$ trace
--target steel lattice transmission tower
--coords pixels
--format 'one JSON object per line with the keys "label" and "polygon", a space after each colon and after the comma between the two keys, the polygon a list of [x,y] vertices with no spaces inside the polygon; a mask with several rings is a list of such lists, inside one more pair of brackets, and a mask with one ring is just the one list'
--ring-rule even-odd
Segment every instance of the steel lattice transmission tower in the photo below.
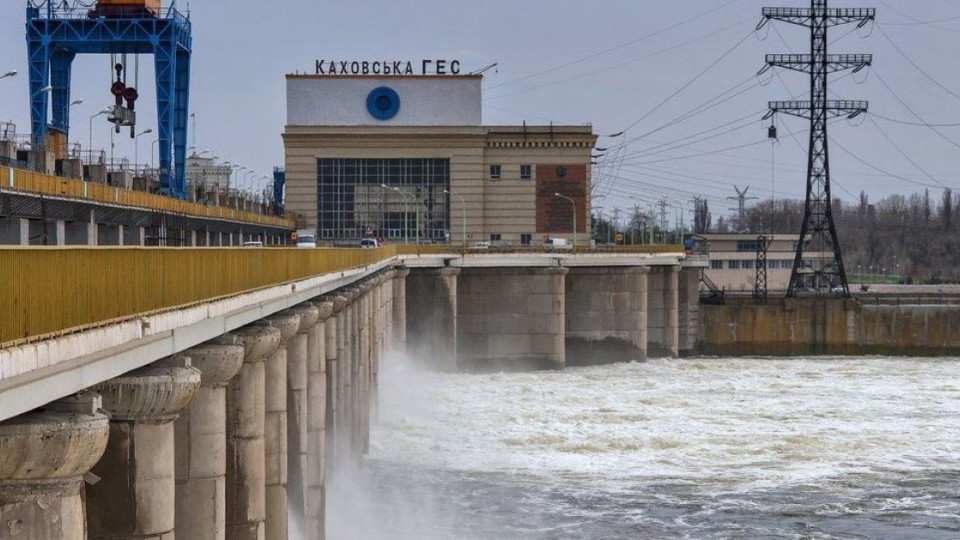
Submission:
{"label": "steel lattice transmission tower", "polygon": [[772,19],[809,27],[811,32],[811,54],[772,54],[766,56],[766,64],[761,73],[773,67],[780,67],[810,74],[810,101],[770,101],[767,118],[779,112],[810,119],[809,150],[805,213],[787,295],[793,297],[803,293],[827,294],[842,291],[843,296],[849,296],[849,289],[832,214],[827,129],[827,122],[831,118],[845,115],[852,118],[867,111],[868,103],[863,101],[828,100],[828,74],[850,69],[858,71],[872,64],[872,54],[828,54],[828,27],[856,23],[861,27],[875,19],[875,8],[827,8],[827,0],[811,0],[811,8],[764,8],[758,30]]}

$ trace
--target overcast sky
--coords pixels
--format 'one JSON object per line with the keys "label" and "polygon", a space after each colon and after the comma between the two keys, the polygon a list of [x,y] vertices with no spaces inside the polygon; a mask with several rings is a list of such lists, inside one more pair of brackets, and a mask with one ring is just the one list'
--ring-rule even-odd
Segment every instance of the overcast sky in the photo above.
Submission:
{"label": "overcast sky", "polygon": [[[316,59],[459,59],[467,72],[498,62],[485,76],[483,112],[486,124],[590,123],[601,137],[597,146],[611,149],[595,170],[597,206],[631,208],[637,196],[643,206],[663,195],[688,209],[695,193],[707,196],[715,216],[732,204],[733,185],[751,186],[750,195],[803,198],[805,184],[807,121],[779,117],[780,143],[765,143],[767,122],[760,121],[768,100],[804,98],[810,89],[806,74],[772,71],[757,78],[765,53],[809,52],[808,30],[776,22],[755,33],[761,6],[809,6],[807,1],[768,2],[759,0],[547,0],[289,1],[196,0],[188,4],[195,34],[191,110],[197,114],[197,147],[265,174],[284,162],[281,135],[285,118],[285,72],[313,71]],[[831,29],[831,53],[874,53],[875,68],[855,75],[834,75],[833,97],[870,100],[872,114],[852,121],[841,119],[830,125],[834,195],[852,201],[862,189],[875,198],[894,193],[913,193],[931,185],[931,196],[940,197],[943,186],[960,187],[960,77],[956,57],[960,48],[960,3],[952,0],[831,1],[831,7],[877,7],[878,23],[858,30],[852,24]],[[25,0],[4,0],[0,9],[0,72],[20,70],[18,78],[0,80],[0,120],[12,120],[22,134],[29,131],[26,48],[23,29]],[[74,96],[86,100],[74,110],[72,138],[86,145],[89,117],[111,103],[108,56],[84,56],[74,61]],[[151,57],[142,57],[140,73],[139,129],[155,128],[155,92]],[[109,126],[101,117],[94,123],[94,148],[109,147]],[[133,157],[133,141],[119,135],[115,152]],[[153,134],[140,138],[140,159],[147,163]],[[606,137],[626,129],[625,136]]]}

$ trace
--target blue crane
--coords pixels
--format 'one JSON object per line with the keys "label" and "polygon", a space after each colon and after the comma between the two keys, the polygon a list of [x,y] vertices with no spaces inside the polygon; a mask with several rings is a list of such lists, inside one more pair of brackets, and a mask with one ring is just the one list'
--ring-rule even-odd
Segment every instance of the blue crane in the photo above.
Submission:
{"label": "blue crane", "polygon": [[[48,140],[48,130],[52,129],[67,136],[69,132],[71,66],[76,54],[154,54],[156,76],[160,177],[160,193],[181,199],[186,198],[185,172],[192,38],[190,17],[177,11],[174,4],[161,10],[157,1],[132,0],[122,7],[115,7],[116,2],[100,1],[96,7],[61,5],[55,8],[53,0],[28,0],[26,14],[26,33],[28,48],[32,140],[33,148],[45,148]],[[49,99],[52,95],[52,123],[48,126]]]}

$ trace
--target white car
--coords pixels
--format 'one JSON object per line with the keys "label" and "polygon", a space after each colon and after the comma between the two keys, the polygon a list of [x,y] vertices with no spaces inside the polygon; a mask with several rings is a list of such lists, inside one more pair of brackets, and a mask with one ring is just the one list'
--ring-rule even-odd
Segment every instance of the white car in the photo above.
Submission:
{"label": "white car", "polygon": [[297,235],[297,248],[316,248],[316,241],[315,236],[309,234]]}
{"label": "white car", "polygon": [[379,247],[379,243],[378,243],[377,239],[371,238],[365,238],[361,240],[360,247],[363,248],[375,248]]}

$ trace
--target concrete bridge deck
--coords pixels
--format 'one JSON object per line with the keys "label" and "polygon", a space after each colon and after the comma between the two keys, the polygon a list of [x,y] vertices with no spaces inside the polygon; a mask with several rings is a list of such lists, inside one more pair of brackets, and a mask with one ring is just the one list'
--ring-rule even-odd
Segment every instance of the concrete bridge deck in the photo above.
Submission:
{"label": "concrete bridge deck", "polygon": [[679,247],[656,247],[645,252],[458,253],[449,246],[391,246],[376,249],[216,248],[0,248],[0,480],[0,537],[8,530],[27,538],[174,538],[230,540],[286,540],[292,522],[312,540],[323,539],[326,477],[367,453],[382,358],[390,351],[402,352],[434,369],[564,368],[568,355],[643,358],[649,353],[675,356],[690,339],[689,320],[695,320],[697,272],[681,270],[684,253]]}

